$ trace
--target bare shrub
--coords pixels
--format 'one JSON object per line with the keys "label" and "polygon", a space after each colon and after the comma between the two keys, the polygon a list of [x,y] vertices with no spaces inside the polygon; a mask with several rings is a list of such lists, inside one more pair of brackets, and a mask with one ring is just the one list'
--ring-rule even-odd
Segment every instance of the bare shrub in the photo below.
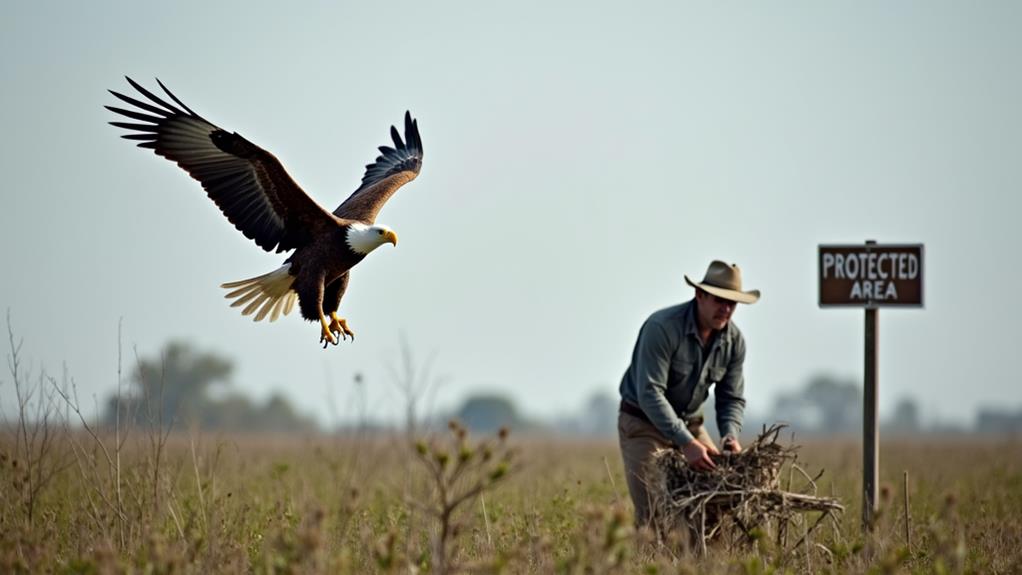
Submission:
{"label": "bare shrub", "polygon": [[23,340],[16,338],[9,309],[7,315],[8,350],[7,362],[16,400],[16,415],[11,418],[1,409],[3,426],[10,436],[8,447],[0,446],[0,492],[6,517],[3,521],[6,525],[13,515],[20,516],[26,528],[31,529],[36,520],[40,499],[45,489],[68,464],[67,453],[59,439],[60,410],[57,396],[50,383],[52,379],[41,367],[35,375],[24,367],[21,352]]}
{"label": "bare shrub", "polygon": [[471,566],[461,563],[453,551],[456,542],[465,532],[466,525],[459,512],[474,503],[484,492],[493,488],[517,468],[515,452],[507,443],[509,433],[506,428],[500,430],[495,438],[484,439],[475,443],[469,440],[467,430],[454,420],[449,425],[450,434],[446,440],[427,441],[419,440],[415,445],[415,452],[420,462],[425,468],[431,484],[431,493],[427,500],[410,502],[425,512],[434,520],[430,562],[431,571],[442,574],[457,572]]}

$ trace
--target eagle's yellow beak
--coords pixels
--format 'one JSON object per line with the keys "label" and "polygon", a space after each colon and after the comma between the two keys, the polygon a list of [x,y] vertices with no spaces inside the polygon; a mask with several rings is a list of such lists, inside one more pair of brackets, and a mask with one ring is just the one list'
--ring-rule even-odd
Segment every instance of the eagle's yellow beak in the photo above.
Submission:
{"label": "eagle's yellow beak", "polygon": [[397,245],[398,239],[396,234],[393,230],[389,230],[385,232],[384,237],[388,242],[395,246]]}

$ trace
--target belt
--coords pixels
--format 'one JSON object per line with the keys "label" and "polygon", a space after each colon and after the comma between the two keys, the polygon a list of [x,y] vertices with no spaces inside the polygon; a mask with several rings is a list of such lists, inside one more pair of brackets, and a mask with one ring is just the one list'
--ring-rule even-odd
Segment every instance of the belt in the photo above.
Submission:
{"label": "belt", "polygon": [[[620,412],[628,414],[638,418],[652,425],[651,421],[645,412],[639,407],[623,399],[620,403]],[[686,424],[686,426],[696,426],[704,424],[704,418],[700,413],[687,418],[680,417]]]}
{"label": "belt", "polygon": [[642,409],[622,399],[620,403],[620,412],[628,414],[638,418],[648,423],[652,423],[648,417]]}

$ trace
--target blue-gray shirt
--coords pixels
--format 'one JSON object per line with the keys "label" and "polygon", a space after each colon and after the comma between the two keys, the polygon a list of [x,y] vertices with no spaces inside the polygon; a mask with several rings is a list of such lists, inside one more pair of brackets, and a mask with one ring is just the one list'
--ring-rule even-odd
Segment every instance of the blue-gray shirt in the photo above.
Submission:
{"label": "blue-gray shirt", "polygon": [[698,414],[711,386],[715,386],[715,403],[718,428],[722,437],[730,436],[739,437],[745,407],[743,369],[746,350],[743,336],[731,320],[723,330],[715,334],[705,353],[698,335],[696,316],[696,303],[695,299],[653,313],[642,326],[633,353],[631,364],[625,373],[620,386],[622,399],[641,408],[656,428],[677,446],[685,445],[694,438],[683,421]]}

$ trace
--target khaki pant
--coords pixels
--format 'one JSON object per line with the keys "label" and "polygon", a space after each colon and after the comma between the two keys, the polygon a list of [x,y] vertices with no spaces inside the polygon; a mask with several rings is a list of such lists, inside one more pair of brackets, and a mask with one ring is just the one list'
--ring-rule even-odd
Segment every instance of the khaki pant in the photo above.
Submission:
{"label": "khaki pant", "polygon": [[[638,527],[647,525],[651,519],[651,498],[646,487],[648,466],[652,463],[654,451],[671,447],[671,442],[665,437],[650,423],[630,414],[620,412],[618,423],[619,440],[629,492],[635,508],[635,520]],[[709,447],[715,445],[702,423],[688,425],[688,430],[698,440]]]}

